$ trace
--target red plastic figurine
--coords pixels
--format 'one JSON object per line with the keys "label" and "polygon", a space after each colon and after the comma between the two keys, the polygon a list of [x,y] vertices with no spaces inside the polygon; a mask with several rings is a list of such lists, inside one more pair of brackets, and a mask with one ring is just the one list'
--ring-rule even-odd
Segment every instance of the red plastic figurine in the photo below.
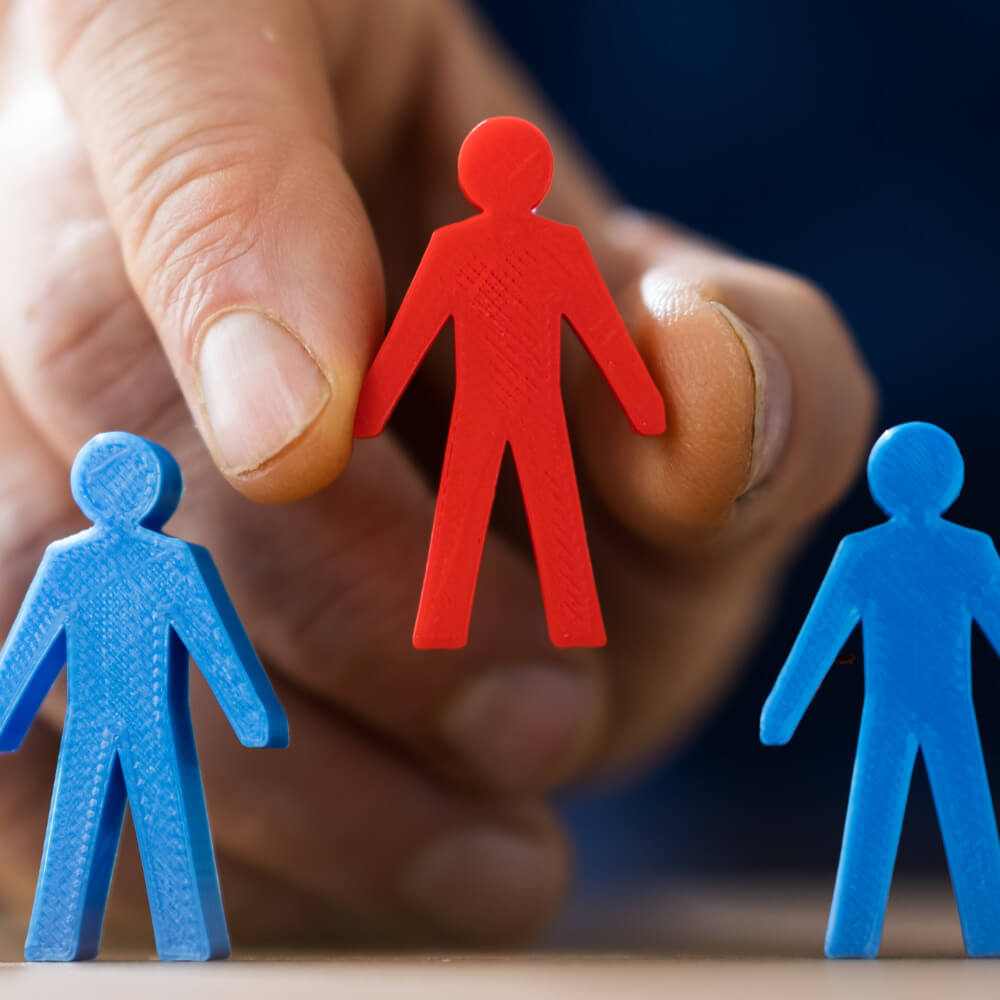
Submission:
{"label": "red plastic figurine", "polygon": [[482,122],[466,137],[458,157],[458,177],[464,195],[481,213],[436,231],[362,388],[355,425],[357,438],[379,435],[409,380],[444,324],[454,318],[456,390],[427,566],[413,640],[416,648],[460,648],[467,642],[474,592],[504,449],[509,442],[521,484],[538,567],[551,639],[556,646],[601,646],[606,640],[580,507],[560,387],[561,320],[566,318],[604,374],[637,433],[662,434],[666,425],[664,403],[625,327],[579,230],[535,215],[551,183],[554,162],[549,144],[539,128],[517,117],[497,117]]}

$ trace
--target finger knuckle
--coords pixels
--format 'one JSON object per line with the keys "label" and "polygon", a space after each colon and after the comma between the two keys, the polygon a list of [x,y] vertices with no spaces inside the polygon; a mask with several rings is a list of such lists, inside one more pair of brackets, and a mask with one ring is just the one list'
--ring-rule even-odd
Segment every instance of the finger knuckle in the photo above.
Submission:
{"label": "finger knuckle", "polygon": [[165,126],[162,131],[173,132],[168,138],[147,134],[139,154],[124,163],[118,173],[123,180],[124,197],[120,227],[129,276],[156,322],[171,316],[182,334],[192,329],[194,318],[209,306],[214,290],[225,282],[226,272],[255,250],[261,239],[260,217],[270,184],[266,165],[254,156],[254,136],[238,124],[226,123],[222,125],[186,126],[179,131]]}
{"label": "finger knuckle", "polygon": [[51,427],[72,429],[72,440],[61,434],[60,439],[73,446],[83,442],[76,438],[100,426],[126,424],[135,430],[152,431],[165,411],[173,406],[177,392],[150,326],[125,277],[116,240],[106,221],[64,226],[56,243],[59,248],[27,293],[23,314],[23,336],[17,339],[15,362],[26,390]]}
{"label": "finger knuckle", "polygon": [[818,284],[802,276],[784,273],[778,277],[789,314],[795,317],[798,326],[820,342],[821,354],[828,359],[827,372],[830,378],[839,380],[838,391],[850,400],[859,415],[871,414],[876,398],[875,382],[858,348],[857,341],[845,319],[832,299]]}
{"label": "finger knuckle", "polygon": [[792,314],[813,325],[820,335],[833,339],[847,341],[851,340],[851,334],[832,300],[822,287],[809,278],[793,273],[780,271],[775,273],[776,290],[786,304],[786,309]]}
{"label": "finger knuckle", "polygon": [[0,628],[5,634],[11,626],[47,544],[60,533],[66,533],[79,527],[77,520],[65,505],[56,500],[61,495],[56,489],[40,491],[35,461],[13,449],[6,449],[0,458],[6,473],[0,482]]}
{"label": "finger knuckle", "polygon": [[823,514],[837,502],[855,479],[870,440],[878,409],[878,390],[873,376],[845,319],[830,297],[818,285],[807,279],[792,275],[784,277],[789,313],[796,317],[797,325],[815,339],[811,352],[814,359],[812,371],[813,391],[822,401],[823,424],[827,431],[823,447],[815,449],[816,461],[822,465],[821,470],[811,465],[808,512],[814,516]]}
{"label": "finger knuckle", "polygon": [[70,52],[109,6],[108,0],[37,0],[34,9],[41,27],[51,61],[57,69]]}

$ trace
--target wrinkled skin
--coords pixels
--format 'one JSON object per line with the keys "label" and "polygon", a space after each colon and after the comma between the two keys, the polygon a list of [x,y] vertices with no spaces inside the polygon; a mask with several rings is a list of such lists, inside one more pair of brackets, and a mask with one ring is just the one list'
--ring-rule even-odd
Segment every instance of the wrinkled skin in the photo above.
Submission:
{"label": "wrinkled skin", "polygon": [[[525,940],[546,924],[566,888],[569,850],[544,793],[579,774],[613,772],[651,760],[692,731],[732,679],[796,543],[853,479],[871,430],[875,391],[843,322],[826,298],[805,280],[735,256],[663,221],[623,209],[534,93],[463,8],[440,0],[28,0],[6,4],[0,118],[0,192],[4,206],[0,259],[0,628],[8,628],[46,542],[84,524],[68,493],[68,467],[77,448],[98,430],[121,428],[156,439],[178,456],[188,488],[170,531],[209,546],[290,716],[291,749],[247,753],[198,683],[192,695],[204,777],[233,939],[239,944]],[[667,434],[638,438],[582,350],[567,347],[565,393],[609,643],[603,650],[556,651],[549,644],[516,489],[502,484],[466,650],[419,654],[410,646],[450,395],[448,337],[432,355],[388,434],[352,448],[351,429],[360,382],[432,228],[469,214],[454,177],[460,139],[480,119],[501,112],[535,120],[553,141],[557,172],[543,214],[581,227],[667,405]],[[20,753],[0,758],[0,891],[14,912],[27,917],[65,702],[57,689]],[[125,848],[109,914],[109,944],[143,932],[145,901],[137,857]],[[250,342],[238,322],[212,328],[211,319],[236,308],[279,321]]]}

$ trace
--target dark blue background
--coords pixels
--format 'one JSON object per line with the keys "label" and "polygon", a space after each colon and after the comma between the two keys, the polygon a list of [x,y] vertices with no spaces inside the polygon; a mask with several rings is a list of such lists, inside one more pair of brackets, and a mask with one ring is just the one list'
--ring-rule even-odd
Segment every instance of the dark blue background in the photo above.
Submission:
{"label": "dark blue background", "polygon": [[[809,275],[832,294],[848,318],[883,388],[883,425],[916,418],[938,422],[956,436],[967,458],[967,489],[953,517],[1000,536],[1000,455],[994,445],[999,428],[997,249],[1000,215],[996,134],[1000,101],[1000,4],[995,0],[846,0],[829,4],[796,0],[482,0],[480,6],[627,198],[728,242],[746,253]],[[578,840],[585,886],[681,869],[778,871],[809,866],[832,875],[836,862],[859,718],[861,687],[859,667],[835,667],[791,745],[767,751],[757,745],[758,713],[841,534],[867,526],[880,516],[860,487],[830,519],[791,577],[774,627],[721,712],[679,758],[626,788],[577,797],[565,806]],[[899,859],[902,867],[945,868],[927,785],[919,765]],[[976,691],[987,759],[995,783],[1000,779],[1000,666],[982,641],[976,643]]]}

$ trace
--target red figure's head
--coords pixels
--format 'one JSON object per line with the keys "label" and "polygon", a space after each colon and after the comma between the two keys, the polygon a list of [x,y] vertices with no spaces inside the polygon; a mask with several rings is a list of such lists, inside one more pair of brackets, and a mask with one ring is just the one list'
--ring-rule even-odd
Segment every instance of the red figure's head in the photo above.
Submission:
{"label": "red figure's head", "polygon": [[532,211],[540,205],[550,186],[553,172],[553,155],[545,136],[535,125],[516,117],[495,117],[483,121],[472,130],[463,143],[458,156],[458,176],[461,189],[471,204],[481,210]]}

